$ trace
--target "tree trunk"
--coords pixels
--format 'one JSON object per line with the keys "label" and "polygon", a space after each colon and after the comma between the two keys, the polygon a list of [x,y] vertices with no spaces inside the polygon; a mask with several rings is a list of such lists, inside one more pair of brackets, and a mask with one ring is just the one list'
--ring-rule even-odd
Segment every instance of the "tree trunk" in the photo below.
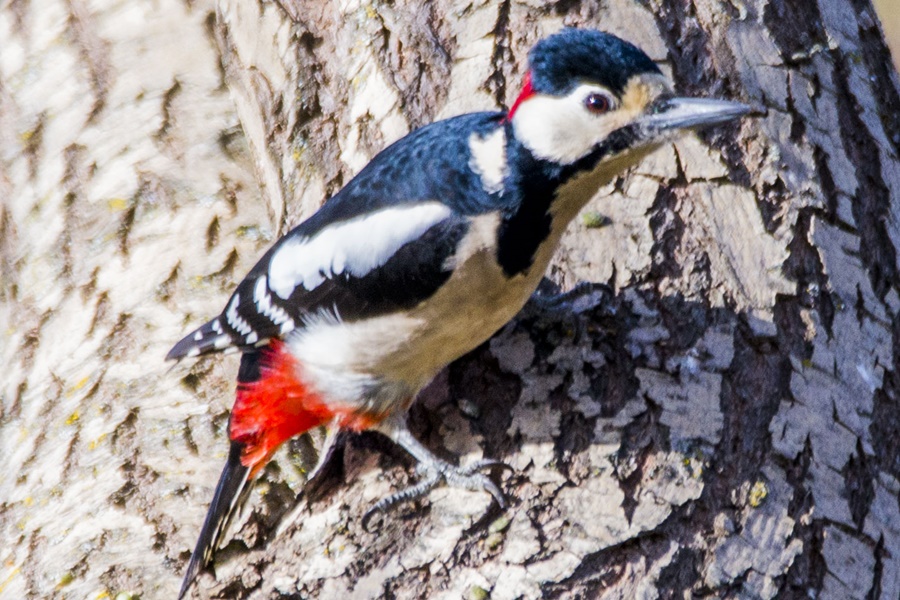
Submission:
{"label": "tree trunk", "polygon": [[553,306],[535,301],[493,339],[443,372],[412,409],[412,430],[435,451],[468,463],[485,454],[515,467],[501,478],[512,507],[501,513],[484,494],[441,488],[363,528],[360,518],[377,499],[415,480],[412,459],[375,433],[350,438],[316,498],[294,505],[310,455],[308,442],[296,441],[268,467],[210,574],[198,578],[193,597],[506,598],[759,597],[896,598],[900,585],[900,119],[900,86],[869,0],[793,2],[682,0],[535,3],[395,2],[134,1],[12,0],[0,8],[0,270],[0,457],[1,597],[174,597],[227,452],[226,427],[238,361],[218,356],[171,368],[161,358],[181,335],[221,310],[230,291],[273,240],[335,192],[381,148],[419,125],[462,112],[506,107],[515,98],[531,44],[565,24],[603,28],[642,46],[672,77],[680,93],[738,99],[762,107],[765,114],[666,146],[597,197],[570,228],[549,274],[548,290],[595,283]]}

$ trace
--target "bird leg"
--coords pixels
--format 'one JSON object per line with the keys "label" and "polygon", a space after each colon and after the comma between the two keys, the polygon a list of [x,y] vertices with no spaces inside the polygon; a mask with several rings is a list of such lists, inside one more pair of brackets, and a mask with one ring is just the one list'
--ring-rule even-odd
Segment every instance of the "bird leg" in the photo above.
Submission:
{"label": "bird leg", "polygon": [[412,435],[407,425],[405,415],[380,425],[378,430],[401,446],[418,461],[417,469],[425,475],[421,482],[379,500],[368,510],[363,519],[364,526],[377,513],[382,513],[399,503],[418,499],[440,484],[442,480],[451,486],[476,491],[488,492],[493,498],[501,509],[506,509],[507,505],[505,498],[496,484],[486,475],[478,471],[495,467],[502,467],[512,470],[510,466],[500,461],[492,459],[483,459],[464,467],[455,466],[437,457]]}
{"label": "bird leg", "polygon": [[315,494],[322,482],[323,474],[333,455],[336,448],[342,444],[346,433],[335,422],[326,427],[326,435],[319,450],[317,461],[312,470],[308,473],[304,489],[302,493],[308,496]]}
{"label": "bird leg", "polygon": [[323,476],[336,448],[343,444],[346,433],[338,427],[337,422],[328,425],[326,435],[319,450],[316,464],[308,474],[304,485],[298,495],[290,512],[283,516],[276,530],[276,537],[280,536],[294,525],[298,518],[306,509],[310,502],[314,501],[320,492],[324,481],[327,477]]}

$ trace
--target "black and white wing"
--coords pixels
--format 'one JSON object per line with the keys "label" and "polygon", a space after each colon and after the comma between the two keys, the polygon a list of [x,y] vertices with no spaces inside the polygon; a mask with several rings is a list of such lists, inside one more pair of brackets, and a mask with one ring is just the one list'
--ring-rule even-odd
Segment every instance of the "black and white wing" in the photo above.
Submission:
{"label": "black and white wing", "polygon": [[302,227],[287,236],[265,256],[236,289],[222,314],[187,336],[174,346],[166,358],[177,359],[233,348],[245,349],[266,343],[270,338],[283,336],[304,324],[304,318],[320,311],[329,311],[342,320],[351,321],[412,307],[433,294],[450,276],[448,261],[468,229],[468,221],[440,203],[430,202],[392,207],[355,219],[330,225],[309,235]]}
{"label": "black and white wing", "polygon": [[417,131],[377,156],[357,177],[312,216],[276,243],[238,286],[222,314],[185,337],[170,350],[167,359],[179,359],[227,349],[245,349],[264,344],[273,337],[281,337],[304,325],[304,319],[320,311],[330,311],[346,322],[410,308],[432,295],[450,277],[454,252],[468,230],[471,217],[498,208],[499,194],[485,186],[478,174],[468,167],[472,132],[488,135],[504,126],[496,113],[481,113],[441,122]]}

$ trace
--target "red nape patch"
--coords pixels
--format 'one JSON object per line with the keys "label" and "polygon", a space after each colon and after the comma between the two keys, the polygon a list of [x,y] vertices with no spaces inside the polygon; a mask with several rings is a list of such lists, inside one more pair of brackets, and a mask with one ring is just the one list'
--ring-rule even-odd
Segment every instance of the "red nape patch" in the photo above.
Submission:
{"label": "red nape patch", "polygon": [[511,121],[515,112],[521,104],[523,102],[535,94],[532,84],[532,76],[530,71],[525,75],[522,90],[510,109],[506,117],[507,121]]}
{"label": "red nape patch", "polygon": [[229,430],[231,440],[245,444],[240,463],[251,469],[250,477],[254,476],[267,462],[282,443],[315,427],[329,423],[336,419],[339,425],[356,430],[361,430],[372,426],[377,420],[363,415],[354,413],[346,407],[331,405],[302,380],[302,366],[291,354],[284,343],[274,339],[264,351],[260,368],[260,380],[239,384],[236,401],[231,414]]}

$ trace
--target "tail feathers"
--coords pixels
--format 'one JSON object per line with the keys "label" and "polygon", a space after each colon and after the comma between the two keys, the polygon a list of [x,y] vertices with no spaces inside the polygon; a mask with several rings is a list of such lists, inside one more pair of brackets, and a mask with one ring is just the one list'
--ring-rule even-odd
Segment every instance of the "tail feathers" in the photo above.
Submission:
{"label": "tail feathers", "polygon": [[167,354],[166,360],[179,360],[186,357],[194,357],[213,352],[221,351],[231,348],[236,348],[234,339],[230,333],[223,328],[220,318],[216,318],[203,325],[179,341]]}
{"label": "tail feathers", "polygon": [[185,597],[198,573],[208,566],[216,549],[232,518],[246,501],[252,488],[249,468],[240,463],[244,445],[239,442],[232,442],[228,459],[219,479],[213,499],[209,508],[196,545],[189,562],[178,597],[181,600]]}

